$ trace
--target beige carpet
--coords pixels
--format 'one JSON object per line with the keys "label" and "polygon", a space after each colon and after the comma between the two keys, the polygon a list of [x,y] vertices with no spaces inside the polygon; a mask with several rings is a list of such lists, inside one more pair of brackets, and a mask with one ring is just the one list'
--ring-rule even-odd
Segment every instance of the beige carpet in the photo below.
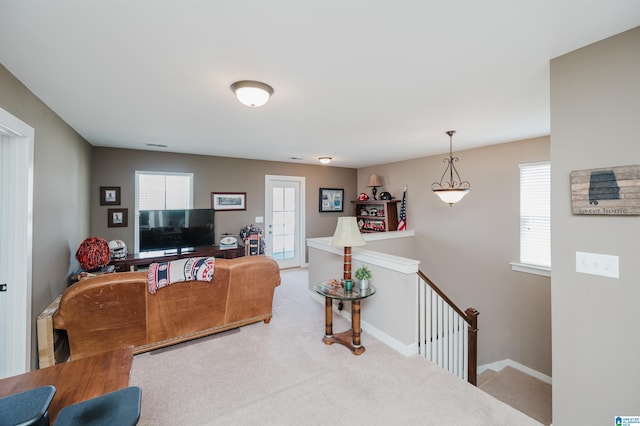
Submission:
{"label": "beige carpet", "polygon": [[478,378],[478,384],[481,389],[489,394],[537,420],[545,425],[550,425],[552,420],[552,387],[551,385],[511,367],[507,366],[499,372],[488,370],[484,371]]}
{"label": "beige carpet", "polygon": [[[367,351],[357,358],[341,345],[326,345],[321,342],[324,329],[324,307],[310,298],[307,292],[307,270],[282,271],[282,286],[277,288],[274,303],[274,316],[270,324],[259,323],[217,336],[134,357],[130,384],[142,387],[142,413],[139,425],[488,425],[540,425],[536,421],[473,386],[454,377],[435,365],[417,356],[405,357],[366,333],[361,337]],[[341,332],[350,326],[344,319],[334,316],[334,331]]]}

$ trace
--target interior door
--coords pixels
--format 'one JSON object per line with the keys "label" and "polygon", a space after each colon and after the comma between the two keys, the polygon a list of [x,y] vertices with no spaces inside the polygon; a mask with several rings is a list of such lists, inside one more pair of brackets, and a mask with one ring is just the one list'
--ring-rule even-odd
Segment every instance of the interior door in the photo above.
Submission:
{"label": "interior door", "polygon": [[7,208],[3,206],[8,205],[7,192],[8,179],[7,172],[8,168],[5,163],[8,159],[8,155],[4,152],[8,150],[9,142],[9,138],[0,132],[0,320],[3,324],[0,324],[0,359],[0,378],[7,376],[6,370],[7,358],[7,353],[5,348],[8,348],[7,341],[7,333],[5,325],[7,320],[8,307],[7,309],[8,296],[7,293],[8,271],[6,255],[8,248],[7,230],[9,229],[9,225],[7,221]]}
{"label": "interior door", "polygon": [[20,374],[29,370],[31,357],[31,287],[33,176],[33,151],[34,129],[0,108],[0,378]]}
{"label": "interior door", "polygon": [[299,267],[304,263],[305,243],[304,245],[305,229],[304,215],[305,195],[304,191],[305,177],[281,176],[275,176],[267,175],[265,179],[265,253],[275,259],[281,268]]}

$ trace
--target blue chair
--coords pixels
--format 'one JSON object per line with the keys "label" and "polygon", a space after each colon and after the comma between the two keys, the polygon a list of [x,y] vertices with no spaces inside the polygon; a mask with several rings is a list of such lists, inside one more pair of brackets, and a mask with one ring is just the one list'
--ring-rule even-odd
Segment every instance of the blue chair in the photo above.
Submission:
{"label": "blue chair", "polygon": [[56,392],[56,387],[48,385],[0,398],[0,425],[25,426],[29,425],[40,426],[49,426],[48,408]]}
{"label": "blue chair", "polygon": [[78,403],[65,407],[59,412],[55,422],[55,426],[111,426],[115,425],[122,426],[133,426],[137,424],[140,416],[141,402],[141,388],[132,386],[109,393]]}

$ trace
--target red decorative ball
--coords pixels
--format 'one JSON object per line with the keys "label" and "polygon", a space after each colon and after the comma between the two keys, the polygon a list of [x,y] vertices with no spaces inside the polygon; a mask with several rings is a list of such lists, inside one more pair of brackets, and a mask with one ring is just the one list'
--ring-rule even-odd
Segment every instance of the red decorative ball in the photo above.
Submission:
{"label": "red decorative ball", "polygon": [[84,270],[89,271],[97,269],[108,264],[110,260],[110,251],[108,243],[105,239],[98,237],[91,237],[84,240],[76,251],[76,258]]}

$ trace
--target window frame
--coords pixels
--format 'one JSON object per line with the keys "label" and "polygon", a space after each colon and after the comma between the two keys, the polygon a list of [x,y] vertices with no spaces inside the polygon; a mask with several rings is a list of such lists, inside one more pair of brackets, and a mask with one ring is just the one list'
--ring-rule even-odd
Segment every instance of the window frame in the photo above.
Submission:
{"label": "window frame", "polygon": [[512,270],[527,273],[550,277],[551,275],[551,265],[527,263],[522,261],[522,193],[523,189],[522,174],[522,169],[526,167],[533,167],[543,165],[547,165],[549,169],[549,233],[548,237],[549,241],[549,255],[551,248],[551,233],[550,226],[551,222],[550,209],[550,197],[551,185],[550,181],[551,165],[551,161],[541,161],[543,162],[523,163],[519,165],[519,187],[520,191],[519,204],[519,223],[518,228],[519,244],[519,261],[510,263]]}
{"label": "window frame", "polygon": [[[187,206],[184,209],[193,209],[194,199],[194,173],[177,172],[155,171],[143,171],[135,170],[135,182],[134,186],[135,196],[134,227],[134,253],[138,254],[140,252],[139,247],[140,242],[139,239],[139,213],[140,209],[139,206],[140,196],[139,192],[140,176],[145,175],[170,176],[183,176],[189,178],[189,190]],[[166,193],[166,186],[165,188],[165,195]]]}

